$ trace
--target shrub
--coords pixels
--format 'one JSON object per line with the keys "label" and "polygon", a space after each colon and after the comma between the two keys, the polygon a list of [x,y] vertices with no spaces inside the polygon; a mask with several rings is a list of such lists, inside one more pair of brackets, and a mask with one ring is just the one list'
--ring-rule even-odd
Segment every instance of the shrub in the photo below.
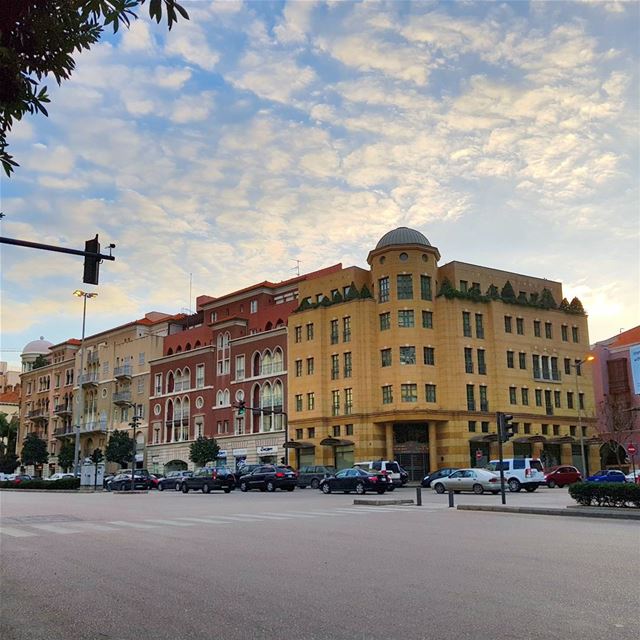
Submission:
{"label": "shrub", "polygon": [[631,506],[640,508],[640,485],[629,483],[598,483],[584,482],[572,484],[569,488],[569,493],[574,500],[579,504],[583,506],[616,507],[626,507]]}
{"label": "shrub", "polygon": [[60,490],[69,490],[78,489],[80,485],[80,478],[69,478],[52,481],[47,481],[39,479],[28,481],[24,481],[16,484],[11,481],[6,481],[0,482],[0,488],[9,488],[29,490],[29,489]]}

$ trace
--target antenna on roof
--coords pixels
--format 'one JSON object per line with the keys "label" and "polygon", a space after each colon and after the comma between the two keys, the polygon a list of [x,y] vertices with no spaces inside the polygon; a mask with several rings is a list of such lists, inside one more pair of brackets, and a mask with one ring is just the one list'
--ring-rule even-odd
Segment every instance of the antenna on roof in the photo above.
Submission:
{"label": "antenna on roof", "polygon": [[295,270],[297,276],[300,276],[300,265],[302,261],[300,260],[295,259],[294,262],[296,262],[296,266],[291,270]]}

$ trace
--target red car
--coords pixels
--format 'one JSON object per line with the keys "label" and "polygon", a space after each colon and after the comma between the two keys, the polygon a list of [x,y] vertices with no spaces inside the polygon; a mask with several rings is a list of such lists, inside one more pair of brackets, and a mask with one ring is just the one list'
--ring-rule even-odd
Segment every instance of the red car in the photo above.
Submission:
{"label": "red car", "polygon": [[559,487],[561,488],[567,485],[582,481],[582,477],[580,471],[576,468],[572,466],[561,465],[561,466],[552,467],[551,469],[545,470],[545,477],[546,483],[549,488]]}

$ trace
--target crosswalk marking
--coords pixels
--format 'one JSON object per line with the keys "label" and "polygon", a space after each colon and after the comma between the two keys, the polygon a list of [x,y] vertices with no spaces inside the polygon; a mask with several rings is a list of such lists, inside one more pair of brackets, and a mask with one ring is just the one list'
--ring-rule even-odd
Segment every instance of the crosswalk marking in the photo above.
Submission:
{"label": "crosswalk marking", "polygon": [[33,528],[45,531],[50,533],[63,534],[68,534],[81,533],[81,530],[77,529],[70,528],[66,526],[60,526],[52,524],[29,524]]}
{"label": "crosswalk marking", "polygon": [[112,524],[122,526],[143,529],[152,529],[157,528],[158,525],[155,525],[138,523],[122,521],[109,521],[108,524]]}
{"label": "crosswalk marking", "polygon": [[7,535],[13,537],[33,537],[38,535],[38,534],[17,529],[13,527],[0,526],[0,534]]}
{"label": "crosswalk marking", "polygon": [[[280,515],[281,514],[276,515],[272,514],[251,514],[251,517],[254,518],[270,520],[288,520],[296,516],[292,515],[284,515],[286,514]],[[235,516],[246,517],[245,514],[232,514]]]}
{"label": "crosswalk marking", "polygon": [[297,511],[293,514],[311,515],[316,516],[339,516],[346,515],[348,514],[335,511]]}
{"label": "crosswalk marking", "polygon": [[81,527],[88,530],[104,532],[112,532],[117,531],[117,528],[112,526],[107,526],[102,524],[89,522],[74,522],[73,525],[75,527]]}
{"label": "crosswalk marking", "polygon": [[174,520],[156,519],[147,519],[143,522],[148,522],[150,523],[164,525],[182,527],[188,527],[195,526],[191,523],[187,522],[178,522]]}
{"label": "crosswalk marking", "polygon": [[227,521],[222,521],[213,517],[180,517],[179,520],[186,520],[200,523],[209,524],[231,524]]}
{"label": "crosswalk marking", "polygon": [[248,516],[241,516],[235,515],[237,516],[215,516],[223,520],[227,520],[239,522],[251,522],[251,521],[255,522],[260,521],[259,518],[247,515]]}

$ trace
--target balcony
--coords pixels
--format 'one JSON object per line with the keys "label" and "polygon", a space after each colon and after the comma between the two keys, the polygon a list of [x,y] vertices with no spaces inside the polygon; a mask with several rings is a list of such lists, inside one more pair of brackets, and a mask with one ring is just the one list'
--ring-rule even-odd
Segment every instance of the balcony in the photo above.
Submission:
{"label": "balcony", "polygon": [[79,383],[84,387],[90,387],[98,385],[98,373],[89,373],[87,374],[82,374],[79,378]]}
{"label": "balcony", "polygon": [[32,421],[49,420],[49,413],[47,409],[39,408],[29,412],[27,415],[27,418]]}
{"label": "balcony", "polygon": [[72,415],[72,407],[70,404],[66,405],[67,404],[64,404],[60,405],[56,405],[54,409],[54,414],[60,416]]}
{"label": "balcony", "polygon": [[124,405],[128,405],[132,404],[132,396],[131,391],[122,391],[113,394],[112,398],[112,402],[117,405],[123,406]]}
{"label": "balcony", "polygon": [[98,351],[92,351],[88,353],[87,358],[87,364],[97,364],[99,361],[99,356]]}
{"label": "balcony", "polygon": [[114,368],[114,377],[117,379],[131,379],[132,375],[132,365],[129,364]]}
{"label": "balcony", "polygon": [[68,437],[74,435],[76,431],[75,427],[72,425],[69,425],[56,428],[53,433],[54,437],[59,438]]}
{"label": "balcony", "polygon": [[89,421],[82,425],[81,429],[81,433],[90,433],[99,432],[106,433],[106,422],[94,421]]}

